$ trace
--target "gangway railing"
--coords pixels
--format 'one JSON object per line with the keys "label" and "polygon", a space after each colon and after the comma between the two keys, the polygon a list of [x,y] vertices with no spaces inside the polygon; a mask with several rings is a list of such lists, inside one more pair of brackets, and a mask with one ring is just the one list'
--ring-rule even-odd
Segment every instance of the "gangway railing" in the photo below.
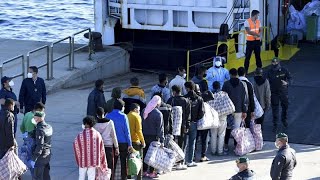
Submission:
{"label": "gangway railing", "polygon": [[[90,28],[88,28],[75,33],[71,36],[69,36],[54,42],[49,46],[49,45],[42,46],[33,50],[29,51],[26,56],[27,60],[26,64],[27,68],[28,69],[30,65],[30,62],[32,62],[32,54],[45,49],[46,51],[46,63],[40,65],[38,68],[46,67],[47,80],[49,80],[53,79],[53,63],[58,61],[66,57],[70,58],[69,59],[69,70],[73,70],[75,68],[74,63],[74,53],[81,50],[82,49],[88,47],[89,51],[89,55],[88,60],[92,60],[93,47],[92,46],[92,33]],[[0,65],[0,74],[1,78],[3,77],[4,65],[11,62],[16,61],[20,59],[21,60],[22,68],[21,73],[14,75],[13,78],[15,78],[21,76],[25,79],[25,74],[26,70],[25,65],[24,55],[20,55],[13,58],[6,60],[2,63]],[[66,53],[60,56],[61,57],[54,58],[54,49],[55,45],[64,41],[68,40],[69,51]],[[89,41],[87,45],[84,45],[75,49],[74,38],[75,36],[80,34],[87,31],[89,32]]]}
{"label": "gangway railing", "polygon": [[[92,57],[91,56],[93,52],[92,47],[92,41],[91,43],[92,37],[91,28],[86,28],[88,29],[85,29],[76,33],[74,33],[71,37],[71,50],[72,48],[71,55],[71,61],[69,65],[71,69],[74,69],[75,68],[74,53],[78,51],[87,47],[88,47],[89,55],[88,60],[92,60]],[[75,36],[80,34],[84,32],[85,32],[88,31],[89,35],[88,37],[89,41],[90,42],[86,45],[84,45],[76,49],[75,50],[74,38]]]}
{"label": "gangway railing", "polygon": [[37,66],[39,69],[43,67],[46,67],[46,72],[47,70],[46,76],[47,74],[47,80],[50,80],[50,55],[49,50],[50,50],[48,45],[45,45],[43,46],[28,52],[27,55],[27,64],[26,68],[28,69],[30,66],[30,56],[34,53],[38,52],[45,49],[46,51],[46,63],[42,64],[39,66]]}
{"label": "gangway railing", "polygon": [[[71,65],[72,64],[71,53],[73,51],[72,49],[71,36],[67,36],[69,37],[66,37],[57,41],[53,42],[50,47],[51,51],[50,50],[51,55],[50,53],[51,60],[50,69],[50,79],[53,79],[53,63],[58,61],[66,57],[69,57],[69,70],[72,70]],[[54,58],[54,46],[59,43],[64,41],[67,40],[69,41],[69,52],[62,55],[60,57]]]}
{"label": "gangway railing", "polygon": [[15,78],[21,76],[23,77],[21,78],[25,78],[25,68],[24,59],[24,55],[19,55],[15,57],[14,57],[3,62],[2,63],[0,66],[0,75],[2,79],[3,75],[3,67],[4,65],[14,61],[21,60],[21,73],[16,74],[10,77]]}

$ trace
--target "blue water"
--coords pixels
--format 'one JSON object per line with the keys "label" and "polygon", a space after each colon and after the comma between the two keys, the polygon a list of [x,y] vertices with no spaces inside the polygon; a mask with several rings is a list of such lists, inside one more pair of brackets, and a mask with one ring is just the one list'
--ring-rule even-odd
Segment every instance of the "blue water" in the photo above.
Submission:
{"label": "blue water", "polygon": [[[46,41],[51,42],[71,35],[76,32],[86,28],[94,28],[94,13],[93,0],[0,0],[0,30],[1,34],[0,38],[29,40]],[[78,43],[82,41],[81,39],[77,39]]]}

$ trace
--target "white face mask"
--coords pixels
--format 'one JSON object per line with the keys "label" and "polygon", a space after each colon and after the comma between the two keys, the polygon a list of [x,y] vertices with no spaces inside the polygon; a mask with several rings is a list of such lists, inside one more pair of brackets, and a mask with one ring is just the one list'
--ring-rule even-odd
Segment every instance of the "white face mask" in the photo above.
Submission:
{"label": "white face mask", "polygon": [[185,79],[187,75],[186,74],[185,72],[182,77]]}
{"label": "white face mask", "polygon": [[9,82],[9,86],[12,87],[14,86],[14,82],[12,80]]}
{"label": "white face mask", "polygon": [[83,123],[82,125],[82,129],[85,129],[85,125]]}
{"label": "white face mask", "polygon": [[221,61],[215,61],[215,66],[220,67],[221,67],[222,64]]}
{"label": "white face mask", "polygon": [[32,124],[36,125],[37,123],[33,117],[31,120]]}
{"label": "white face mask", "polygon": [[30,73],[27,73],[27,78],[32,78],[32,73],[28,72]]}

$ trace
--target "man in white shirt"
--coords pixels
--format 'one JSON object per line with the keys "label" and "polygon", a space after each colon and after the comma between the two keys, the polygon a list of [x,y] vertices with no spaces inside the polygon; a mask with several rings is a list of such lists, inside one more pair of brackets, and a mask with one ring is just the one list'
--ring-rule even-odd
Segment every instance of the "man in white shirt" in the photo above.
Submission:
{"label": "man in white shirt", "polygon": [[169,86],[170,91],[172,88],[172,86],[176,85],[180,87],[182,91],[182,94],[185,95],[187,93],[185,88],[184,85],[185,81],[186,83],[185,77],[186,79],[186,71],[184,67],[179,67],[178,69],[178,73],[175,78],[170,81]]}

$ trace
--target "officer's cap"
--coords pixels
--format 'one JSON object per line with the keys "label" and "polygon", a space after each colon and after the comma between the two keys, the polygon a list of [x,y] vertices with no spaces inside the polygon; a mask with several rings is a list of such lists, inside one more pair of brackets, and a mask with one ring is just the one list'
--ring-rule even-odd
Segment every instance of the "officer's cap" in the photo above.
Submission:
{"label": "officer's cap", "polygon": [[13,79],[10,77],[5,76],[1,78],[1,84],[3,84],[7,82],[8,81],[9,81]]}
{"label": "officer's cap", "polygon": [[249,159],[246,157],[239,157],[236,161],[237,164],[241,163],[245,163],[249,162]]}
{"label": "officer's cap", "polygon": [[287,134],[283,133],[278,133],[276,136],[277,139],[282,138],[288,138]]}
{"label": "officer's cap", "polygon": [[44,112],[36,111],[34,115],[34,116],[39,117],[44,117],[45,115],[45,113]]}

